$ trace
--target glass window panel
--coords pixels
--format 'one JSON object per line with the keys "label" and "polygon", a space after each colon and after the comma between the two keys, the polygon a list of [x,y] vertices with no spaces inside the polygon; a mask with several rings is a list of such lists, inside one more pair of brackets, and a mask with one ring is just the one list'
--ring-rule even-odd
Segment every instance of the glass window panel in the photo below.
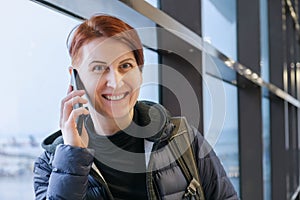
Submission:
{"label": "glass window panel", "polygon": [[144,0],[147,2],[152,5],[152,6],[157,8],[158,6],[158,0]]}
{"label": "glass window panel", "polygon": [[220,51],[232,59],[236,60],[237,56],[236,54],[237,50],[236,18],[236,0],[218,1],[220,0],[202,0],[202,32],[204,40],[208,41]]}
{"label": "glass window panel", "polygon": [[263,171],[264,191],[264,200],[271,200],[271,169],[270,150],[270,100],[266,98],[262,98],[262,104],[263,124]]}
{"label": "glass window panel", "polygon": [[[270,102],[268,98],[264,97],[262,99],[262,104],[263,126],[263,170],[264,192],[264,200],[271,200],[271,172],[270,149]],[[268,11],[267,4],[268,4],[267,0],[260,0],[260,17],[261,51],[261,77],[267,82],[269,82],[269,63],[268,32]]]}
{"label": "glass window panel", "polygon": [[[239,163],[238,140],[238,124],[237,101],[237,88],[232,85],[210,76],[206,76],[204,83],[204,121],[205,129],[204,133],[205,137],[209,142],[213,146],[216,153],[219,157],[230,179],[239,195]],[[223,85],[223,92],[221,87],[217,88],[214,87],[219,84]],[[219,94],[224,92],[224,96]],[[218,129],[215,127],[220,127],[222,128]],[[222,105],[223,108],[218,107]]]}
{"label": "glass window panel", "polygon": [[143,70],[143,83],[141,87],[140,95],[139,96],[139,100],[147,100],[159,103],[159,75],[158,77],[159,71],[158,66],[158,56],[156,52],[144,48],[145,62]]}
{"label": "glass window panel", "polygon": [[[220,65],[214,58],[211,58],[204,53],[203,56],[204,73],[203,77],[204,93],[204,135],[213,146],[217,154],[220,158],[228,175],[239,195],[240,185],[239,173],[238,130],[237,93],[237,87],[214,77],[226,76],[223,71],[217,70]],[[236,11],[236,0],[223,1],[213,0],[202,0],[202,33],[204,40],[210,43],[221,52],[232,59],[236,60],[237,56]],[[215,73],[211,74],[215,69]],[[210,73],[213,77],[206,73]],[[219,84],[219,88],[215,86]],[[234,80],[229,81],[234,82]]]}
{"label": "glass window panel", "polygon": [[264,80],[268,82],[269,82],[269,62],[268,55],[269,57],[268,38],[268,17],[267,0],[260,0],[260,21],[261,43],[261,75]]}
{"label": "glass window panel", "polygon": [[97,13],[103,13],[115,16],[127,22],[132,26],[136,28],[141,27],[156,27],[156,24],[146,17],[140,14],[133,9],[129,8],[127,4],[131,5],[131,1],[123,1],[125,2],[114,0],[110,1],[106,0],[84,0],[84,4],[82,0],[63,1],[51,0],[35,0],[41,3],[47,5],[52,5],[59,8],[81,17],[86,18]]}
{"label": "glass window panel", "polygon": [[[69,77],[68,66],[70,66],[70,60],[66,46],[66,39],[71,29],[79,23],[79,21],[40,5],[30,1],[13,0],[8,2],[0,8],[1,17],[0,21],[5,30],[1,32],[0,40],[2,47],[0,51],[1,56],[1,70],[2,70],[0,82],[2,86],[2,92],[5,97],[0,99],[0,103],[4,106],[2,110],[0,132],[0,185],[2,185],[0,192],[0,199],[34,199],[32,176],[33,162],[42,151],[40,143],[45,137],[59,128],[60,101],[66,94],[69,81]],[[149,85],[142,87],[140,98],[158,102],[159,98],[158,93],[158,81],[157,54],[149,50],[145,50],[145,58],[144,83]],[[11,192],[16,190],[17,188],[18,192]]]}
{"label": "glass window panel", "polygon": [[34,199],[32,177],[33,161],[42,151],[40,144],[41,140],[48,134],[58,129],[59,107],[61,99],[66,93],[69,82],[68,66],[70,62],[65,43],[66,37],[71,29],[78,23],[77,21],[48,9],[30,1],[12,0],[0,6],[0,21],[5,30],[1,32],[0,42],[2,47],[0,51],[1,57],[1,74],[0,83],[2,86],[2,93],[5,98],[0,98],[0,104],[4,105],[2,109],[0,133],[0,185],[2,186],[0,190],[0,199]]}

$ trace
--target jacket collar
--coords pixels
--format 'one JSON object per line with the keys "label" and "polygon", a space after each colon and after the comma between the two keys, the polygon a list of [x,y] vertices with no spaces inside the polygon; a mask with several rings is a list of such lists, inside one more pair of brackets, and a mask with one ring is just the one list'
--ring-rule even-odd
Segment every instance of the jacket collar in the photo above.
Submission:
{"label": "jacket collar", "polygon": [[[138,101],[135,106],[136,106],[136,110],[139,117],[139,126],[133,126],[129,127],[129,130],[134,128],[136,133],[142,133],[145,140],[155,143],[167,140],[169,138],[170,134],[174,127],[174,126],[170,121],[170,115],[168,111],[161,105],[153,102],[147,101]],[[41,146],[47,151],[51,153],[54,153],[57,145],[63,144],[63,140],[61,131],[60,130],[50,135],[44,139]]]}
{"label": "jacket collar", "polygon": [[162,105],[148,101],[139,101],[136,105],[137,111],[140,118],[139,122],[139,126],[140,132],[139,130],[135,131],[140,134],[141,133],[143,133],[143,137],[147,140],[155,143],[159,141],[163,141],[169,138],[170,133],[173,129],[173,124],[170,123],[170,115],[169,113]]}
{"label": "jacket collar", "polygon": [[54,153],[56,148],[59,144],[63,144],[63,139],[62,135],[61,130],[58,131],[52,134],[46,138],[44,140],[41,145],[43,149],[44,148],[47,151],[51,153]]}

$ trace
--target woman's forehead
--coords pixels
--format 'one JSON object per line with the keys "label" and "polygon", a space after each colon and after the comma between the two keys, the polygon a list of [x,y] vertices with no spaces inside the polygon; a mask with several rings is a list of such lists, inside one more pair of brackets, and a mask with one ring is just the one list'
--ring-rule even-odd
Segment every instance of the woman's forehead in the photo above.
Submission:
{"label": "woman's forehead", "polygon": [[83,62],[89,62],[95,60],[99,60],[107,63],[111,63],[116,60],[121,58],[125,58],[129,56],[135,57],[132,51],[132,50],[129,46],[122,42],[112,38],[101,37],[93,40],[84,45],[82,48],[81,57],[82,55]]}

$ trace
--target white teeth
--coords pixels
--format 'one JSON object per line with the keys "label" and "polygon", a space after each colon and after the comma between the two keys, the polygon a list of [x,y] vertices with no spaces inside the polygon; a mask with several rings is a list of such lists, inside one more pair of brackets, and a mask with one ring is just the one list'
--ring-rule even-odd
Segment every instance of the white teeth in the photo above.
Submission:
{"label": "white teeth", "polygon": [[105,96],[108,100],[116,101],[121,99],[125,97],[125,94],[121,94],[123,95],[111,96],[107,96],[109,95]]}

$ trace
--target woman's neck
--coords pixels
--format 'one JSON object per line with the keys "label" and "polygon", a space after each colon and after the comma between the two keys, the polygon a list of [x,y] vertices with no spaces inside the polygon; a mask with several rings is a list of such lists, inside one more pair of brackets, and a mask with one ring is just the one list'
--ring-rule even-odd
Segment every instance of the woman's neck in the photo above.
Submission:
{"label": "woman's neck", "polygon": [[95,132],[99,135],[105,135],[107,136],[115,134],[116,132],[124,129],[128,127],[132,121],[133,117],[133,109],[132,109],[129,114],[121,118],[111,118],[105,117],[101,115],[96,111],[95,110],[91,110],[90,113],[94,126]]}

